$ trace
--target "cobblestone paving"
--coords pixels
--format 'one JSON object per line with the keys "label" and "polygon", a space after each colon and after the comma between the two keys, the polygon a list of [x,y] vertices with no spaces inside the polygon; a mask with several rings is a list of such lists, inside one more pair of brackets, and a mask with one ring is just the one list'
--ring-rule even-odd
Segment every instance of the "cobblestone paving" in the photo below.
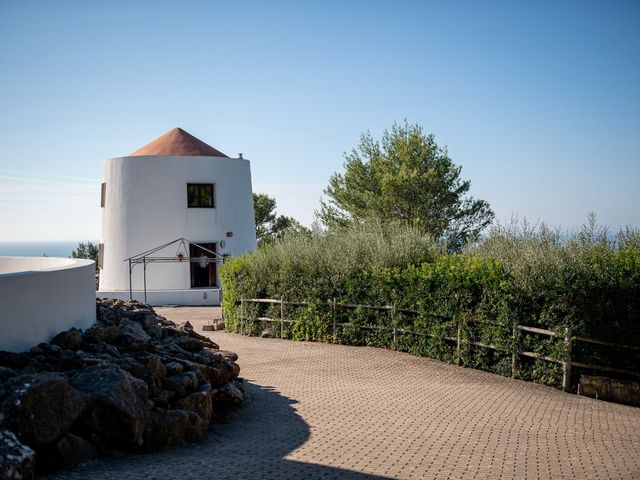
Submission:
{"label": "cobblestone paving", "polygon": [[[243,377],[248,380],[246,405],[226,424],[214,426],[206,443],[152,455],[129,456],[96,462],[71,469],[54,478],[85,479],[150,479],[171,478],[268,479],[342,478],[358,480],[382,478],[417,479],[550,479],[640,479],[640,409],[580,397],[541,386],[387,350],[245,337],[223,332],[210,332],[210,336],[224,348],[238,353]],[[162,309],[161,314],[180,322],[188,317],[196,327],[202,324],[204,310]]]}

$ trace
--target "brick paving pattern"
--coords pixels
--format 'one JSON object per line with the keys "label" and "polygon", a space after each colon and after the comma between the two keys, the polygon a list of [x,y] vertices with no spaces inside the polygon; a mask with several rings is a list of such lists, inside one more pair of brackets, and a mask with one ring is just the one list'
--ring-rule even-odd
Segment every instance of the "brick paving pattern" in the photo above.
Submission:
{"label": "brick paving pattern", "polygon": [[[210,336],[224,348],[238,353],[243,376],[247,381],[247,403],[227,423],[214,426],[206,443],[151,455],[127,456],[94,462],[68,470],[52,478],[83,479],[163,479],[168,478],[281,479],[341,478],[359,480],[386,478],[413,479],[640,479],[640,409],[575,396],[546,387],[388,350],[245,337],[224,332],[210,332]],[[178,322],[188,318],[197,328],[212,314],[210,309],[159,309],[162,314]]]}

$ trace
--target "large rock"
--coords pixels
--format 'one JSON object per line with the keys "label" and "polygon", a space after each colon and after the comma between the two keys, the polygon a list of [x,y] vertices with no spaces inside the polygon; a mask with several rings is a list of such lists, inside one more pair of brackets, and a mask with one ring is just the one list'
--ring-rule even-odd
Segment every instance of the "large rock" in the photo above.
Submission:
{"label": "large rock", "polygon": [[21,442],[25,443],[32,447],[36,447],[50,443],[63,433],[67,431],[84,410],[87,402],[69,383],[65,377],[58,374],[42,373],[21,375],[10,379],[0,387],[0,407],[4,416],[3,424],[17,435]]}
{"label": "large rock", "polygon": [[98,450],[86,440],[74,434],[68,432],[64,434],[55,442],[37,452],[37,470],[40,472],[51,472],[63,466],[84,463],[98,456]]}
{"label": "large rock", "polygon": [[120,324],[122,335],[119,340],[120,343],[127,346],[148,343],[151,338],[149,334],[146,332],[141,324],[132,320],[123,319]]}
{"label": "large rock", "polygon": [[101,343],[106,343],[113,344],[119,339],[122,334],[121,330],[117,325],[103,324],[99,323],[91,327],[82,334],[83,340],[88,343],[96,344]]}
{"label": "large rock", "polygon": [[178,375],[182,373],[184,369],[183,365],[179,362],[173,361],[169,362],[168,361],[165,365],[166,375],[172,376],[174,375]]}
{"label": "large rock", "polygon": [[179,400],[176,405],[178,409],[194,412],[207,424],[211,423],[212,413],[212,404],[213,390],[210,384],[204,384],[195,392]]}
{"label": "large rock", "polygon": [[621,403],[629,405],[640,406],[640,383],[636,381],[614,379],[607,377],[586,375],[582,374],[580,378],[579,391],[580,395],[588,396],[594,398]]}
{"label": "large rock", "polygon": [[185,396],[191,392],[195,391],[198,385],[197,375],[193,372],[184,372],[184,373],[163,378],[161,381],[164,389],[175,392],[180,396]]}
{"label": "large rock", "polygon": [[147,370],[153,374],[158,377],[165,377],[168,372],[165,366],[162,362],[161,358],[156,355],[146,355],[139,357],[139,361],[144,365]]}
{"label": "large rock", "polygon": [[136,450],[143,446],[144,442],[143,435],[149,412],[148,395],[148,388],[146,383],[113,365],[101,364],[86,369],[77,373],[71,377],[71,384],[80,392],[89,398],[90,406],[82,421],[81,430],[88,439],[98,437],[114,448],[126,450]]}
{"label": "large rock", "polygon": [[150,313],[146,313],[142,319],[142,324],[145,331],[150,337],[154,339],[158,339],[162,337],[162,327],[163,323],[161,319],[157,316]]}
{"label": "large rock", "polygon": [[83,341],[81,332],[77,329],[74,328],[70,330],[62,332],[57,335],[52,339],[50,343],[58,346],[66,350],[77,350],[81,348]]}
{"label": "large rock", "polygon": [[19,353],[10,352],[6,351],[0,351],[0,366],[12,368],[13,369],[17,369],[25,367],[29,362],[30,358],[27,354],[23,352]]}
{"label": "large rock", "polygon": [[192,412],[183,410],[169,410],[153,409],[150,414],[148,427],[145,432],[145,443],[148,447],[156,449],[161,449],[172,446],[203,441],[206,437],[207,433],[207,423],[198,415]]}
{"label": "large rock", "polygon": [[0,383],[2,383],[13,377],[17,376],[17,372],[11,368],[7,367],[4,367],[0,366]]}
{"label": "large rock", "polygon": [[181,337],[177,337],[173,342],[174,344],[179,346],[183,349],[189,352],[197,352],[203,349],[205,345],[200,339],[195,338],[188,336],[183,336]]}
{"label": "large rock", "polygon": [[244,387],[241,381],[235,380],[221,387],[218,391],[215,399],[218,404],[234,406],[238,406],[242,405],[244,398]]}
{"label": "large rock", "polygon": [[[152,308],[134,301],[97,300],[97,324],[83,332],[74,329],[57,334],[50,343],[41,343],[26,353],[0,352],[0,429],[7,429],[6,444],[20,452],[20,441],[36,452],[36,471],[42,473],[64,466],[84,462],[96,456],[120,451],[142,451],[204,440],[212,417],[223,419],[224,405],[238,405],[242,399],[242,383],[227,384],[238,376],[237,356],[230,352],[221,352],[215,343],[194,331],[190,323],[178,325],[155,313]],[[23,457],[12,453],[0,458],[0,478],[29,478],[33,469],[33,451]]]}
{"label": "large rock", "polygon": [[0,430],[0,479],[5,480],[29,480],[33,478],[35,462],[35,454],[33,450],[26,446],[21,444],[13,433],[7,430]]}

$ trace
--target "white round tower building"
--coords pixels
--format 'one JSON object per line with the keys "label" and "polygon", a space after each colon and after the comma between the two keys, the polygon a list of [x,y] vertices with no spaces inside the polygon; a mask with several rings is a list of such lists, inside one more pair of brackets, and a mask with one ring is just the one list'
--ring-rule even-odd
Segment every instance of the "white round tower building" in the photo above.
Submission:
{"label": "white round tower building", "polygon": [[98,297],[133,298],[150,304],[215,305],[220,303],[220,286],[217,269],[224,257],[255,251],[256,245],[250,167],[249,161],[241,158],[230,158],[181,129],[175,128],[128,156],[108,159],[104,166],[104,181],[101,188],[102,230],[99,259],[100,273]]}

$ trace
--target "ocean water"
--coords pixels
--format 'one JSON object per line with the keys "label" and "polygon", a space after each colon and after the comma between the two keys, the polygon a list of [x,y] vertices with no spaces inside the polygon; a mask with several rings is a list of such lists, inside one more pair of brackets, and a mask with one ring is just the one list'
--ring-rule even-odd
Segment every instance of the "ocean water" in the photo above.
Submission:
{"label": "ocean water", "polygon": [[[38,256],[61,257],[70,257],[72,252],[76,249],[80,241],[61,241],[59,242],[0,242],[0,256]],[[97,241],[92,241],[92,243],[97,244]],[[82,242],[87,244],[87,241]]]}

